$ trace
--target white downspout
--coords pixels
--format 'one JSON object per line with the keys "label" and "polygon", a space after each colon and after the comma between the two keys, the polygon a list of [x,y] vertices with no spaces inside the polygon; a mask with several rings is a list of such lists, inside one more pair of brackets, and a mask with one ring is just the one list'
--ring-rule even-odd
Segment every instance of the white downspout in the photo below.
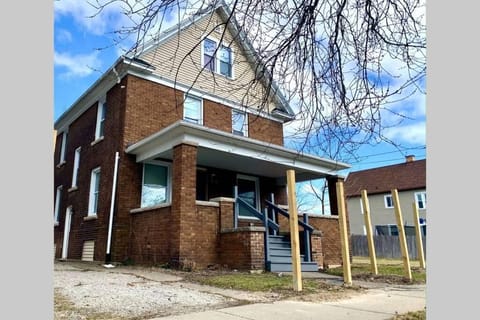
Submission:
{"label": "white downspout", "polygon": [[115,197],[117,181],[117,177],[118,165],[119,155],[118,150],[115,154],[115,162],[113,179],[112,192],[111,198],[110,213],[109,219],[108,234],[107,238],[106,259],[106,263],[103,267],[108,267],[110,268],[114,266],[111,263],[110,265],[111,257],[110,251],[111,247],[111,239],[112,235],[113,217],[114,211]]}

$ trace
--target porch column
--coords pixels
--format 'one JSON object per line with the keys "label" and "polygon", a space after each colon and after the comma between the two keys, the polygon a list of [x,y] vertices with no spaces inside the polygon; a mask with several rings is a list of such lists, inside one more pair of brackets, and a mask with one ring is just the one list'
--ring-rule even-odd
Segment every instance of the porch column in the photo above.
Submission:
{"label": "porch column", "polygon": [[336,187],[336,183],[340,181],[344,182],[344,178],[343,178],[336,176],[329,176],[326,178],[328,185],[329,199],[331,214],[332,215],[338,216],[338,212],[337,198]]}
{"label": "porch column", "polygon": [[[328,183],[329,198],[331,211],[331,216],[338,216],[339,211],[338,206],[337,198],[338,196],[336,190],[336,183],[340,181],[344,182],[345,179],[342,177],[334,176],[330,176],[326,178]],[[349,218],[348,207],[345,198],[345,207],[346,211],[345,214],[346,218],[347,234],[349,237],[349,241],[350,261],[352,258],[352,246],[350,234],[350,229]]]}
{"label": "porch column", "polygon": [[195,254],[194,248],[195,244],[196,182],[197,145],[193,143],[183,143],[173,147],[172,180],[172,194],[171,217],[170,256],[173,264],[180,267],[186,263],[193,263]]}

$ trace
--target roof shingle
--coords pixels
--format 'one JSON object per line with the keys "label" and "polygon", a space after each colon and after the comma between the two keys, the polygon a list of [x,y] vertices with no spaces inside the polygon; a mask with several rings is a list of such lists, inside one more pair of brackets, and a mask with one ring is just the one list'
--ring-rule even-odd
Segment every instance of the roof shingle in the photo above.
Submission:
{"label": "roof shingle", "polygon": [[400,163],[399,164],[353,172],[349,173],[344,184],[346,197],[361,196],[361,190],[366,189],[368,194],[375,194],[389,192],[393,189],[397,189],[399,191],[426,188],[426,159]]}

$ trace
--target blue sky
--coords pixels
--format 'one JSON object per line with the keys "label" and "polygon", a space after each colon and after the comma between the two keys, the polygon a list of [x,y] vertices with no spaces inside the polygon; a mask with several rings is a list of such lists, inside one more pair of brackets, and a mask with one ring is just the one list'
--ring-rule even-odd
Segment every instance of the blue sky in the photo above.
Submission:
{"label": "blue sky", "polygon": [[[118,46],[113,46],[111,31],[126,26],[130,23],[112,7],[95,17],[91,17],[96,11],[85,1],[73,0],[62,0],[54,2],[54,121],[81,96],[122,53],[122,49]],[[388,129],[385,133],[389,138],[403,145],[404,149],[398,150],[386,144],[372,146],[366,146],[361,149],[359,160],[351,160],[352,169],[345,171],[353,171],[403,162],[406,154],[414,154],[418,160],[426,157],[425,140],[426,105],[424,95],[417,95],[393,106],[395,111],[409,116],[412,120],[407,120],[399,126]],[[122,46],[127,47],[131,44],[124,42]]]}

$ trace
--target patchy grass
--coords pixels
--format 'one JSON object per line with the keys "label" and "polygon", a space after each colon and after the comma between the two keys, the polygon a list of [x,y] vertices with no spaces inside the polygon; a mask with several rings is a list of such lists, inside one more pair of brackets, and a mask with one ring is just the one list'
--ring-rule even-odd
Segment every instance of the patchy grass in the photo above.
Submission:
{"label": "patchy grass", "polygon": [[400,314],[395,316],[390,320],[426,320],[426,310],[419,310],[421,311],[409,312],[405,314]]}
{"label": "patchy grass", "polygon": [[[372,275],[371,270],[370,261],[368,257],[353,257],[351,266],[352,278],[357,280],[374,281],[383,281],[389,283],[410,283],[405,276],[405,273],[402,260],[398,259],[377,259],[378,275]],[[411,267],[412,279],[411,283],[426,283],[426,270],[420,268],[418,261],[411,261]],[[326,270],[326,273],[339,276],[343,276],[343,267],[338,267],[336,268],[331,268]]]}
{"label": "patchy grass", "polygon": [[[202,284],[224,288],[251,291],[282,291],[291,290],[293,286],[293,277],[290,275],[279,275],[275,273],[268,273],[255,274],[238,272],[234,274],[213,275],[213,276],[199,278],[198,282]],[[303,279],[303,289],[307,291],[312,292],[318,287],[318,283],[310,279]]]}
{"label": "patchy grass", "polygon": [[317,301],[336,300],[360,293],[363,289],[357,286],[342,286],[329,284],[320,279],[306,278],[302,278],[302,291],[298,292],[293,290],[293,276],[280,273],[276,273],[266,272],[262,273],[236,272],[199,272],[189,274],[185,277],[190,281],[206,285],[227,289],[240,290],[254,292],[265,292],[279,294],[279,299],[296,297],[302,300],[311,301]]}

